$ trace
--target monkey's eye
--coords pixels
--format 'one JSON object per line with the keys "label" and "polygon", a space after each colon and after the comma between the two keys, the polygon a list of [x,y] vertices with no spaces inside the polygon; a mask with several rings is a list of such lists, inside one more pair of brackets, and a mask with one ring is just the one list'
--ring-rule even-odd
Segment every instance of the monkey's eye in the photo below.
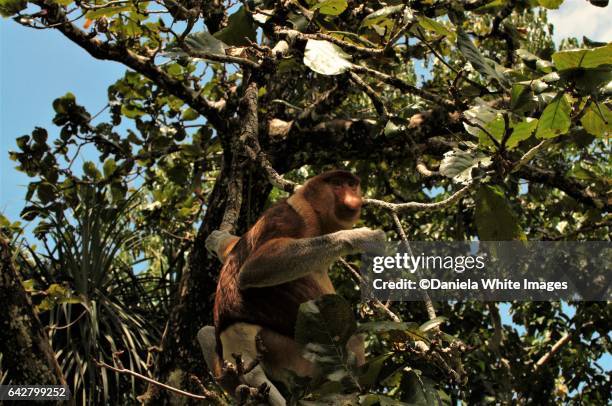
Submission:
{"label": "monkey's eye", "polygon": [[356,180],[352,179],[347,181],[347,185],[352,188],[353,188],[357,187],[358,183]]}

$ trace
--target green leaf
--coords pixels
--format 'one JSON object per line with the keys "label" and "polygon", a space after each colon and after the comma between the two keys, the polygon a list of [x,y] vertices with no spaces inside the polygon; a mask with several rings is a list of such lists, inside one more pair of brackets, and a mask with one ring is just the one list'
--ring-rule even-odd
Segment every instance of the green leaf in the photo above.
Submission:
{"label": "green leaf", "polygon": [[314,71],[324,75],[338,75],[348,70],[353,64],[349,62],[350,56],[339,47],[327,41],[311,39],[307,41],[304,54],[304,64]]}
{"label": "green leaf", "polygon": [[121,107],[121,113],[127,117],[132,119],[137,118],[142,116],[146,113],[145,112],[139,108],[140,107],[133,104],[127,105],[123,104]]}
{"label": "green leaf", "polygon": [[37,195],[41,203],[45,205],[51,202],[55,199],[56,195],[54,186],[49,183],[45,182],[41,182],[37,188]]}
{"label": "green leaf", "polygon": [[183,111],[182,116],[181,115],[182,120],[189,121],[197,119],[199,117],[199,113],[195,110],[192,108],[187,108],[187,109]]}
{"label": "green leaf", "polygon": [[360,367],[359,381],[360,385],[369,386],[376,384],[381,370],[383,366],[385,361],[393,355],[392,352],[380,355],[374,358],[368,359],[368,362]]}
{"label": "green leaf", "polygon": [[95,180],[97,180],[101,178],[101,174],[93,162],[89,161],[86,161],[83,165],[83,170],[86,175]]}
{"label": "green leaf", "polygon": [[505,121],[502,115],[498,114],[495,119],[486,124],[484,127],[488,134],[481,130],[479,132],[479,145],[486,146],[492,146],[493,142],[490,137],[491,136],[496,140],[501,143],[506,130],[506,126]]}
{"label": "green leaf", "polygon": [[442,316],[439,316],[435,318],[430,320],[429,320],[421,325],[419,328],[422,332],[426,332],[436,327],[437,327],[443,323],[447,320],[447,318]]}
{"label": "green leaf", "polygon": [[568,132],[571,122],[570,118],[571,108],[568,96],[560,92],[544,110],[540,118],[536,133],[536,138],[553,138]]}
{"label": "green leaf", "polygon": [[516,83],[512,85],[511,96],[510,108],[514,111],[519,111],[530,102],[532,97],[531,90],[530,86],[524,84]]}
{"label": "green leaf", "polygon": [[313,6],[313,10],[318,9],[321,14],[335,16],[339,15],[346,10],[348,4],[346,0],[325,0]]}
{"label": "green leaf", "polygon": [[374,322],[361,323],[357,331],[361,332],[380,333],[384,333],[392,331],[409,331],[419,333],[419,327],[417,323],[412,323],[388,321],[374,321]]}
{"label": "green leaf", "polygon": [[610,134],[612,126],[612,113],[604,103],[597,104],[593,103],[588,106],[586,111],[580,121],[584,129],[591,134],[597,137],[608,137]]}
{"label": "green leaf", "polygon": [[463,30],[458,30],[457,45],[460,51],[476,70],[488,79],[494,79],[501,85],[507,88],[511,86],[507,78],[497,70],[495,62],[483,56],[481,52],[478,50],[469,37]]}
{"label": "green leaf", "polygon": [[245,46],[250,45],[248,39],[256,43],[256,30],[251,15],[241,6],[238,11],[237,11],[229,17],[227,26],[214,34],[214,37],[222,41],[226,44],[236,46]]}
{"label": "green leaf", "polygon": [[18,13],[23,10],[27,7],[27,0],[0,0],[0,15],[3,17],[10,17]]}
{"label": "green leaf", "polygon": [[545,73],[549,73],[553,71],[552,70],[553,64],[549,61],[544,60],[529,52],[523,49],[519,49],[515,52],[525,65],[534,70],[538,70]]}
{"label": "green leaf", "polygon": [[526,118],[525,120],[519,123],[511,126],[513,130],[510,136],[506,142],[507,149],[514,149],[520,142],[529,138],[533,133],[537,127],[538,123],[538,120],[533,118]]}
{"label": "green leaf", "polygon": [[480,241],[501,241],[524,240],[525,236],[520,227],[516,216],[511,209],[502,190],[498,186],[482,185],[479,189],[476,198],[475,221]]}
{"label": "green leaf", "polygon": [[456,40],[456,34],[441,23],[437,21],[424,16],[418,16],[417,18],[420,26],[425,29],[436,33],[447,38],[453,42]]}
{"label": "green leaf", "polygon": [[106,159],[103,165],[103,172],[105,177],[108,178],[114,173],[117,168],[116,162],[113,158],[110,158]]}
{"label": "green leaf", "polygon": [[548,9],[558,9],[561,4],[562,4],[564,0],[538,0],[539,5]]}
{"label": "green leaf", "polygon": [[402,11],[404,9],[404,5],[400,4],[399,5],[389,6],[384,7],[370,14],[363,19],[361,23],[361,27],[365,28],[380,24],[383,20],[387,20],[389,16]]}
{"label": "green leaf", "polygon": [[445,153],[439,169],[440,174],[449,178],[458,183],[465,184],[470,183],[472,179],[472,171],[477,168],[483,168],[488,167],[491,163],[491,158],[478,151],[464,151],[456,148],[453,150]]}
{"label": "green leaf", "polygon": [[76,97],[70,92],[68,92],[63,96],[54,100],[52,104],[55,112],[59,114],[66,114],[71,107],[76,103]]}
{"label": "green leaf", "polygon": [[557,69],[561,71],[569,69],[584,68],[595,68],[604,65],[612,65],[612,43],[605,46],[591,49],[577,49],[557,52],[552,55],[552,59]]}
{"label": "green leaf", "polygon": [[[225,55],[225,50],[228,46],[222,41],[217,38],[206,31],[189,34],[185,39],[185,45],[190,49],[215,55]],[[175,59],[183,57],[192,57],[182,49],[176,42],[171,42],[164,50],[164,56]],[[192,58],[195,60],[204,60],[201,58]]]}
{"label": "green leaf", "polygon": [[128,12],[135,11],[133,6],[129,5],[128,6],[112,7],[106,7],[90,11],[85,14],[85,17],[90,20],[95,20],[102,17],[111,17],[119,13],[124,12]]}

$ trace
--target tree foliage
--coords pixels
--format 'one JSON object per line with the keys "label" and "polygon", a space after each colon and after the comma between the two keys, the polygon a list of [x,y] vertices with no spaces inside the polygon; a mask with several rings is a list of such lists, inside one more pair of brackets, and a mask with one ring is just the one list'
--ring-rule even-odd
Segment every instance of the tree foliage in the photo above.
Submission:
{"label": "tree foliage", "polygon": [[[131,403],[146,389],[142,383],[97,367],[91,359],[115,362],[178,387],[200,393],[193,375],[218,392],[207,373],[195,337],[199,328],[211,322],[211,303],[219,263],[205,252],[204,239],[223,223],[239,233],[248,228],[267,205],[285,196],[294,184],[329,167],[346,167],[361,177],[366,196],[390,202],[450,202],[413,211],[395,221],[384,208],[370,204],[362,217],[365,225],[383,228],[397,240],[405,228],[412,240],[526,239],[533,240],[610,240],[610,133],[612,78],[612,44],[570,38],[556,48],[545,9],[558,7],[564,0],[376,1],[333,0],[145,1],[0,0],[0,13],[27,27],[56,30],[95,58],[124,63],[126,74],[108,89],[108,106],[94,115],[69,92],[53,101],[55,129],[34,128],[31,134],[18,137],[10,158],[31,178],[21,218],[34,224],[34,239],[21,245],[22,224],[2,218],[2,228],[13,237],[16,260],[35,301],[67,379],[88,403]],[[419,303],[396,303],[387,311],[407,322],[389,321],[389,314],[370,303],[361,303],[347,268],[334,267],[332,274],[340,296],[309,303],[301,309],[298,338],[308,344],[309,356],[322,362],[328,378],[318,383],[296,381],[290,395],[305,402],[333,401],[337,404],[512,403],[559,404],[607,404],[610,400],[609,377],[597,361],[610,350],[610,307],[608,303],[512,303],[506,306],[515,324],[501,324],[498,304],[468,302],[436,303],[437,319]],[[351,371],[337,343],[312,334],[311,325],[362,331],[367,335],[369,362],[363,370]],[[168,394],[149,387],[145,399],[154,404],[168,400]],[[558,340],[564,340],[558,353],[538,363]],[[78,156],[94,157],[77,168]],[[608,2],[591,0],[592,5],[605,7]]]}

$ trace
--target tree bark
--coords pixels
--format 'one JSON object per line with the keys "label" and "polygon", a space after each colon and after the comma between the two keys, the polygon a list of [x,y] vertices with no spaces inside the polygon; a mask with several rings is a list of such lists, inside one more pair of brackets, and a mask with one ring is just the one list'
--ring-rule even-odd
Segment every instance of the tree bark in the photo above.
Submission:
{"label": "tree bark", "polygon": [[[207,372],[202,353],[196,338],[199,329],[212,323],[212,311],[217,278],[221,265],[217,258],[208,253],[204,243],[209,234],[220,226],[226,206],[226,186],[229,180],[229,168],[225,168],[218,178],[207,202],[207,211],[197,235],[190,256],[188,266],[179,282],[178,295],[170,316],[167,332],[163,339],[157,364],[156,377],[161,381],[175,387],[197,393],[201,389],[189,378],[193,374],[200,379],[207,376]],[[242,234],[262,212],[269,193],[270,187],[262,171],[250,167],[245,169],[244,180],[243,200],[237,233]],[[150,386],[143,400],[150,405],[155,405],[172,403],[171,399],[178,396],[167,392],[154,386]],[[183,398],[183,402],[192,400]]]}
{"label": "tree bark", "polygon": [[28,385],[67,385],[46,334],[27,294],[22,285],[21,279],[12,262],[12,251],[5,236],[0,233],[0,309],[0,351],[3,355],[2,362],[2,367],[8,374],[5,384]]}

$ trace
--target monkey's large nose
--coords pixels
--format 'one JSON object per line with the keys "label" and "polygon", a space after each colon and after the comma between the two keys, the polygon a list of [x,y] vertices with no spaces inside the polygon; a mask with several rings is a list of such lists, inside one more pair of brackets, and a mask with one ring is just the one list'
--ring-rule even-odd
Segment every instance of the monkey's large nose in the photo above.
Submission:
{"label": "monkey's large nose", "polygon": [[361,208],[362,204],[362,200],[361,197],[349,194],[346,194],[343,200],[343,203],[345,207],[351,210],[355,211]]}

